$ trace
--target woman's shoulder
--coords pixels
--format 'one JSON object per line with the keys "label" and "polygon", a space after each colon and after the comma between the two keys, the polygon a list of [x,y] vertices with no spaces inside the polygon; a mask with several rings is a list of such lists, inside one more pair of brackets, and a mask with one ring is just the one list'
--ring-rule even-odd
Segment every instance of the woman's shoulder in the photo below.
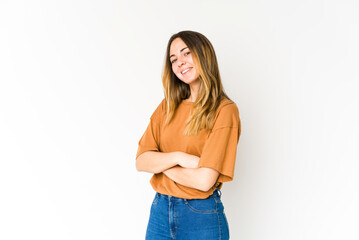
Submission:
{"label": "woman's shoulder", "polygon": [[224,97],[222,97],[220,104],[217,110],[218,115],[219,113],[219,112],[223,111],[230,112],[238,112],[238,108],[236,103],[228,98]]}
{"label": "woman's shoulder", "polygon": [[218,108],[215,115],[214,128],[231,127],[236,127],[238,126],[240,121],[239,116],[239,111],[237,106],[235,102],[227,98],[222,98],[222,99]]}
{"label": "woman's shoulder", "polygon": [[166,100],[164,97],[159,103],[154,111],[151,116],[151,119],[155,118],[160,117],[166,112],[167,105]]}

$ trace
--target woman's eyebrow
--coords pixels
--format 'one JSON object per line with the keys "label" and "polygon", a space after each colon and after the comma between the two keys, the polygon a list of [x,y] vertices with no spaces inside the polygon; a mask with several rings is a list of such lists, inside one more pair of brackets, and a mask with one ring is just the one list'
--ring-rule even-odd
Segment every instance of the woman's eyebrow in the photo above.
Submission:
{"label": "woman's eyebrow", "polygon": [[[187,48],[189,47],[186,47],[180,50],[180,52],[181,52]],[[175,56],[174,54],[170,55],[169,59],[170,58],[172,58],[170,57]]]}

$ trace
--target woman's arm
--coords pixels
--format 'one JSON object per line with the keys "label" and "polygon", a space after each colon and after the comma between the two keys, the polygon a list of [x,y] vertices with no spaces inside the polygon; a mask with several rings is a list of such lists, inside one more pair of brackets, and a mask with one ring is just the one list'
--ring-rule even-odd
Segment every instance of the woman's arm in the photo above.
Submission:
{"label": "woman's arm", "polygon": [[177,165],[178,163],[176,155],[176,152],[169,152],[163,153],[165,152],[150,151],[146,151],[138,156],[136,159],[136,167],[137,171],[143,171],[151,173],[158,173],[162,172],[167,169]]}
{"label": "woman's arm", "polygon": [[198,159],[200,159],[196,156],[192,155],[182,152],[168,152],[166,153],[154,151],[146,151],[137,157],[136,162],[136,167],[137,171],[143,171],[151,173],[158,173],[163,172],[166,176],[170,178],[174,181],[182,185],[193,188],[203,191],[208,191],[215,183],[219,176],[219,172],[211,168],[202,167],[197,169]]}
{"label": "woman's arm", "polygon": [[158,173],[162,172],[167,169],[177,165],[187,168],[198,168],[199,157],[183,152],[179,151],[171,152],[166,152],[166,153],[155,151],[146,151],[139,155],[136,160],[136,169],[139,171],[144,171],[152,173]]}
{"label": "woman's arm", "polygon": [[163,171],[163,173],[174,181],[182,185],[200,190],[205,192],[209,190],[216,182],[219,176],[219,172],[211,168],[202,167],[198,168],[184,168],[180,166],[176,166]]}

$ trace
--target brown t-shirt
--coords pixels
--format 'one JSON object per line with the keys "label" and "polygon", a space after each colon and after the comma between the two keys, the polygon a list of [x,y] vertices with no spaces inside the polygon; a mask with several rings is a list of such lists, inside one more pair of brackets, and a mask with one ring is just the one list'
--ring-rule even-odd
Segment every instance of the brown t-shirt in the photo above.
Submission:
{"label": "brown t-shirt", "polygon": [[232,101],[226,98],[223,98],[216,112],[212,131],[208,131],[204,129],[200,130],[196,136],[188,136],[184,135],[185,123],[190,114],[193,103],[183,100],[177,109],[173,119],[169,125],[164,126],[167,108],[165,98],[164,98],[152,114],[147,128],[138,143],[138,148],[136,158],[142,153],[147,151],[170,152],[179,151],[200,157],[198,167],[206,167],[214,169],[220,173],[216,183],[206,192],[193,188],[188,187],[175,182],[163,173],[154,174],[150,180],[150,182],[154,190],[160,193],[177,197],[189,199],[203,199],[211,195],[217,186],[220,190],[223,182],[233,181],[237,147],[241,131],[241,125],[237,105]]}

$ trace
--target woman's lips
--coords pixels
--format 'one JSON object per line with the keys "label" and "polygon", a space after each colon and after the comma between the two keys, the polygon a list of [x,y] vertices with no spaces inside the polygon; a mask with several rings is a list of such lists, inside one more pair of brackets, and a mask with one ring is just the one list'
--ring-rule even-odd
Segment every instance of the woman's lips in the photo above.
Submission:
{"label": "woman's lips", "polygon": [[184,75],[188,73],[190,71],[191,71],[192,68],[188,68],[188,70],[186,69],[185,71],[187,72],[182,72],[182,75]]}

